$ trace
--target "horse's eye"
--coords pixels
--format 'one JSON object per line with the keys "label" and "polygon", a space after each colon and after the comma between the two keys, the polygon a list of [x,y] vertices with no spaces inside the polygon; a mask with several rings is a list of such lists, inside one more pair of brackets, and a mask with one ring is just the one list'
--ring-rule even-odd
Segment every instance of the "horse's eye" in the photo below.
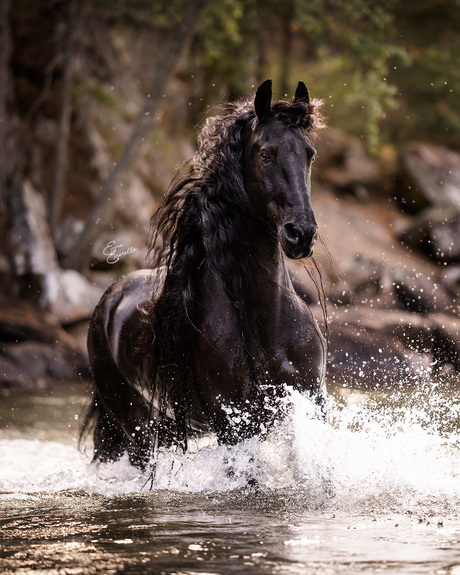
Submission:
{"label": "horse's eye", "polygon": [[260,157],[263,162],[268,162],[270,159],[270,155],[267,151],[263,150],[261,151],[260,152]]}

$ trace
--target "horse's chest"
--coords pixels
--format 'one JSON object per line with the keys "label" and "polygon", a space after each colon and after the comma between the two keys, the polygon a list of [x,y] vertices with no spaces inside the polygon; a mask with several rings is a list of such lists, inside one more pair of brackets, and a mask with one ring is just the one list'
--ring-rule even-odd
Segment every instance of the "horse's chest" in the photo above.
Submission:
{"label": "horse's chest", "polygon": [[203,381],[222,388],[221,393],[227,393],[230,388],[244,395],[256,373],[257,380],[277,385],[285,383],[304,388],[312,388],[322,376],[324,360],[324,347],[322,337],[310,314],[295,300],[286,300],[277,307],[268,305],[263,308],[250,310],[250,319],[241,315],[241,311],[223,299],[216,305],[210,305],[201,325],[197,349],[198,371]]}

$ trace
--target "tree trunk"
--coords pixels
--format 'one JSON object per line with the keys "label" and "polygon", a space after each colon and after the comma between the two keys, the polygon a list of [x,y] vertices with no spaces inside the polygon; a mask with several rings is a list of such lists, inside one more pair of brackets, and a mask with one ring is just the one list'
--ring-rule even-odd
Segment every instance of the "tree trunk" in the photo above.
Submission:
{"label": "tree trunk", "polygon": [[72,103],[71,89],[72,85],[74,61],[76,31],[77,27],[77,0],[69,0],[67,22],[63,46],[63,62],[64,68],[62,92],[61,107],[55,153],[55,162],[49,214],[49,223],[53,233],[59,223],[61,213],[64,191],[64,184],[67,167],[69,145]]}
{"label": "tree trunk", "polygon": [[7,128],[7,111],[8,89],[8,67],[10,47],[9,36],[8,18],[9,0],[0,0],[0,209],[6,205],[6,150]]}
{"label": "tree trunk", "polygon": [[90,250],[96,238],[108,225],[116,208],[116,201],[117,191],[124,188],[127,181],[127,171],[141,147],[147,133],[155,124],[157,114],[153,112],[158,109],[168,81],[176,70],[182,55],[192,39],[204,11],[211,0],[193,0],[190,7],[174,36],[168,49],[159,63],[151,83],[149,94],[145,101],[144,106],[136,121],[130,138],[120,158],[105,182],[98,200],[87,220],[84,229],[76,241],[73,249],[67,259],[66,266],[81,270],[88,261]]}
{"label": "tree trunk", "polygon": [[294,13],[294,7],[292,2],[288,2],[284,7],[282,22],[283,29],[282,30],[281,60],[280,65],[280,78],[279,82],[281,93],[283,96],[288,93],[291,69],[291,63],[293,55],[294,34],[292,29],[292,25]]}

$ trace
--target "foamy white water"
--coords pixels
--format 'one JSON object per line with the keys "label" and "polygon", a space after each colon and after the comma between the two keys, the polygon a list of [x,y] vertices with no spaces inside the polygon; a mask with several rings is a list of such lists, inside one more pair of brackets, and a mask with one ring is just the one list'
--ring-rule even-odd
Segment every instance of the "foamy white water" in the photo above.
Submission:
{"label": "foamy white water", "polygon": [[328,423],[314,417],[314,410],[309,400],[297,393],[291,393],[292,413],[266,439],[253,438],[236,446],[218,446],[212,441],[185,454],[166,450],[159,455],[156,474],[152,484],[148,475],[132,468],[126,458],[112,465],[91,465],[88,456],[79,453],[76,442],[38,440],[0,436],[0,492],[18,493],[51,492],[74,490],[111,496],[152,490],[166,490],[185,493],[213,492],[220,493],[247,488],[249,480],[264,490],[291,494],[296,502],[307,507],[332,509],[345,512],[349,510],[376,513],[395,509],[412,512],[452,513],[460,504],[460,459],[457,421],[459,405],[431,388],[412,393],[410,402],[401,393],[384,402],[369,399],[349,405],[331,402]]}

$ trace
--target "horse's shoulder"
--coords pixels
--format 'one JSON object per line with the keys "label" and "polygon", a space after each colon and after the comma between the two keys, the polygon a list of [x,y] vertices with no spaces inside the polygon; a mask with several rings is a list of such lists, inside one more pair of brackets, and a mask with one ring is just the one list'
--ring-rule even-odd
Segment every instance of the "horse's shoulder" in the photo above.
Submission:
{"label": "horse's shoulder", "polygon": [[149,306],[156,298],[161,289],[163,279],[161,270],[142,269],[132,272],[121,277],[106,290],[95,311],[91,320],[92,328],[97,330],[102,328],[110,339],[117,339],[119,334],[137,325]]}

